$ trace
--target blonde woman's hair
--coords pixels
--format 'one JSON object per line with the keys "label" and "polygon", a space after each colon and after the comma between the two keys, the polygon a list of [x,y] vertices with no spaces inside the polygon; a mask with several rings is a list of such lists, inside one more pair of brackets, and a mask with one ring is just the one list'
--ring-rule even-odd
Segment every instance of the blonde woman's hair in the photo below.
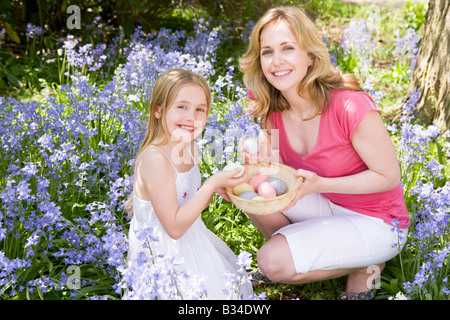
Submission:
{"label": "blonde woman's hair", "polygon": [[[205,93],[207,105],[207,114],[209,114],[211,103],[211,94],[210,89],[205,79],[201,76],[191,71],[177,68],[166,71],[160,75],[156,81],[153,88],[149,105],[147,127],[142,143],[135,159],[150,145],[160,146],[166,144],[169,140],[168,133],[165,122],[166,114],[174,102],[181,88],[190,85],[196,85],[201,87]],[[125,209],[131,218],[133,214],[133,209],[132,207],[133,197],[131,193],[125,203]]]}
{"label": "blonde woman's hair", "polygon": [[349,89],[359,91],[363,91],[356,79],[350,75],[344,75],[334,69],[331,64],[328,50],[325,45],[318,31],[309,17],[308,17],[300,7],[280,6],[268,10],[258,21],[252,31],[247,52],[239,60],[239,67],[243,74],[243,83],[257,98],[256,102],[250,113],[254,116],[255,120],[260,119],[264,127],[271,112],[281,112],[290,108],[289,104],[280,91],[273,87],[266,79],[261,68],[260,56],[262,31],[270,23],[282,20],[289,24],[301,48],[306,51],[313,61],[298,89],[298,94],[316,107],[315,112],[309,119],[324,112],[328,107],[330,100],[330,89]]}

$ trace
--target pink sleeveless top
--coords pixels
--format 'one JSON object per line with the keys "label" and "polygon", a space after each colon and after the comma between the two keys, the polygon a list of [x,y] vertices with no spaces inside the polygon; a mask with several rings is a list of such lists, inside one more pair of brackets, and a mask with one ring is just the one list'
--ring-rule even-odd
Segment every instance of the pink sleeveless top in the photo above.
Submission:
{"label": "pink sleeveless top", "polygon": [[[370,96],[363,92],[342,90],[332,92],[329,108],[321,116],[319,132],[316,144],[312,150],[303,157],[293,150],[289,144],[280,112],[274,112],[268,117],[275,129],[279,129],[279,141],[280,155],[284,163],[296,169],[300,168],[314,172],[323,177],[335,177],[351,175],[364,171],[367,167],[352,146],[351,140],[356,128],[368,112],[372,110],[379,112]],[[366,194],[348,194],[324,193],[323,195],[335,204],[356,212],[381,219],[390,224],[393,219],[398,219],[400,229],[408,228],[410,224],[409,216],[404,198],[404,192],[401,183],[395,189],[385,192]]]}

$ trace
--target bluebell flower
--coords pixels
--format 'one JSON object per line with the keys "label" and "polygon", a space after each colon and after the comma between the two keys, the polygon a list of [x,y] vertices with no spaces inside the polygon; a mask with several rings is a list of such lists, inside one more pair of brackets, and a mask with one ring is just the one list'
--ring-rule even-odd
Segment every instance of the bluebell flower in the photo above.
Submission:
{"label": "bluebell flower", "polygon": [[405,62],[409,62],[410,64],[409,66],[411,73],[414,71],[417,59],[418,45],[420,40],[420,36],[416,34],[415,30],[411,28],[408,28],[403,36],[400,35],[400,29],[395,30],[396,44],[392,53],[394,57],[397,61]]}
{"label": "bluebell flower", "polygon": [[159,241],[159,237],[157,236],[155,231],[155,227],[150,227],[146,228],[134,231],[136,232],[136,238],[143,243],[147,241],[147,240],[151,242],[158,241]]}
{"label": "bluebell flower", "polygon": [[400,229],[399,224],[399,220],[398,218],[391,220],[391,227],[392,225],[391,232],[392,232],[397,235],[396,241],[393,244],[394,247],[398,247],[401,242],[403,238],[403,233],[404,233],[402,229]]}
{"label": "bluebell flower", "polygon": [[384,95],[382,91],[378,91],[374,89],[372,84],[370,80],[366,80],[363,85],[362,87],[364,91],[366,91],[372,98],[377,105],[379,104]]}
{"label": "bluebell flower", "polygon": [[25,33],[28,38],[33,39],[43,34],[44,31],[42,27],[34,25],[30,23],[28,23],[26,27],[26,33]]}
{"label": "bluebell flower", "polygon": [[16,190],[18,200],[28,200],[30,196],[31,189],[29,188],[30,184],[27,182],[22,180],[19,183]]}
{"label": "bluebell flower", "polygon": [[6,234],[7,230],[6,228],[2,228],[3,223],[1,221],[0,223],[0,241],[1,241],[6,238]]}
{"label": "bluebell flower", "polygon": [[376,42],[373,36],[375,31],[374,20],[374,16],[373,14],[366,20],[352,20],[348,28],[344,30],[344,35],[341,44],[345,54],[350,56],[353,54],[357,59],[357,66],[360,73],[367,76],[373,59],[376,48]]}

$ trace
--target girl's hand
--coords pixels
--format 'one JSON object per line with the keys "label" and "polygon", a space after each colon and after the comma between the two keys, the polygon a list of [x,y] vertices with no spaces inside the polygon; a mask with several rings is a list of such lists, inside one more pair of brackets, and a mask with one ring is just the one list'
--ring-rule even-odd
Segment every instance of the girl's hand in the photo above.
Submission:
{"label": "girl's hand", "polygon": [[242,168],[237,168],[233,170],[224,170],[216,172],[211,178],[214,182],[216,187],[222,187],[233,188],[238,185],[246,181],[247,179],[248,170],[245,167],[243,174],[237,178],[233,177],[237,175],[241,172]]}
{"label": "girl's hand", "polygon": [[209,178],[210,182],[214,184],[214,191],[224,198],[224,199],[230,202],[232,201],[226,194],[224,188],[233,188],[238,185],[243,183],[247,180],[247,176],[248,170],[244,168],[244,173],[238,178],[233,177],[241,172],[241,168],[237,168],[231,171],[227,170],[224,170],[217,172]]}
{"label": "girl's hand", "polygon": [[217,188],[215,191],[216,193],[224,199],[229,202],[233,202],[232,201],[226,193],[224,189],[225,188]]}
{"label": "girl's hand", "polygon": [[285,211],[295,205],[297,201],[308,195],[312,193],[319,192],[319,184],[322,178],[318,176],[315,172],[310,171],[301,169],[299,169],[293,172],[294,176],[303,178],[303,182],[296,194],[294,198],[288,206],[281,211]]}

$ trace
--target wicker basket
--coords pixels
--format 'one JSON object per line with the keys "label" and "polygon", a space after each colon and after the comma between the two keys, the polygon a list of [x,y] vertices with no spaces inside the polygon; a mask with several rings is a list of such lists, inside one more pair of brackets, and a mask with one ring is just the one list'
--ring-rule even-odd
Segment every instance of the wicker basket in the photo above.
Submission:
{"label": "wicker basket", "polygon": [[283,164],[273,163],[261,163],[252,165],[248,164],[243,165],[248,169],[248,178],[249,180],[257,174],[263,174],[269,177],[278,177],[286,183],[287,189],[285,193],[274,198],[259,200],[250,200],[234,195],[232,188],[225,188],[226,193],[237,207],[247,213],[258,215],[268,215],[279,211],[288,206],[293,199],[297,191],[300,187],[303,181],[302,178],[295,177],[292,173],[294,170],[293,168]]}

